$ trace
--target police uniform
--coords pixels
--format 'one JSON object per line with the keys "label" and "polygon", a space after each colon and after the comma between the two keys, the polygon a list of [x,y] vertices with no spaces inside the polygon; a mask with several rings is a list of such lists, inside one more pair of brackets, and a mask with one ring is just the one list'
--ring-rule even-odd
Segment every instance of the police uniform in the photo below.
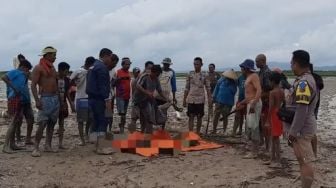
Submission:
{"label": "police uniform", "polygon": [[185,91],[189,92],[188,93],[186,100],[188,107],[187,115],[189,116],[193,115],[202,117],[204,114],[205,92],[207,91],[205,90],[210,91],[210,84],[209,79],[204,71],[197,73],[195,71],[191,71],[187,77]]}
{"label": "police uniform", "polygon": [[314,113],[315,108],[318,100],[316,84],[314,78],[311,73],[305,73],[297,78],[294,83],[293,102],[296,107],[295,115],[289,131],[289,134],[296,137],[298,141],[293,144],[298,144],[304,162],[310,162],[314,160],[314,156],[311,144],[311,140],[316,133],[316,125],[317,127],[316,119]]}

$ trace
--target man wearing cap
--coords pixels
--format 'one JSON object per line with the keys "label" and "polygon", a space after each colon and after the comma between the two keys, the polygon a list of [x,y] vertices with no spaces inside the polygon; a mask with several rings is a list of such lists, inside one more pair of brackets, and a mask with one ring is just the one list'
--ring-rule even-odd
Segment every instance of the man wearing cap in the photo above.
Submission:
{"label": "man wearing cap", "polygon": [[[54,127],[57,121],[59,113],[59,108],[60,104],[59,97],[57,81],[57,74],[53,64],[56,59],[56,54],[57,50],[50,45],[42,50],[41,58],[39,64],[35,66],[32,73],[32,77],[31,90],[35,100],[36,107],[39,111],[38,112],[37,119],[38,127],[35,138],[35,147],[32,153],[32,157],[39,157],[40,155],[39,145],[42,138],[44,129],[47,127],[45,151],[49,152],[53,151],[52,150],[51,146]],[[36,89],[38,84],[39,90]]]}
{"label": "man wearing cap", "polygon": [[194,120],[196,116],[197,122],[196,133],[200,133],[201,128],[202,124],[202,119],[204,115],[204,110],[205,96],[206,96],[205,92],[207,93],[208,103],[208,107],[212,106],[212,100],[210,88],[210,83],[208,78],[205,72],[201,71],[201,68],[203,64],[202,59],[203,58],[197,57],[194,60],[194,71],[191,71],[187,77],[184,95],[183,104],[184,107],[187,107],[187,114],[189,118],[189,131],[193,131],[194,127]]}
{"label": "man wearing cap", "polygon": [[261,99],[260,99],[262,91],[258,74],[255,73],[254,61],[250,59],[247,59],[240,65],[242,73],[246,76],[245,87],[245,98],[242,102],[237,105],[237,108],[243,108],[243,106],[247,106],[246,124],[247,128],[247,134],[248,138],[252,140],[252,153],[246,155],[244,158],[257,158],[257,152],[258,146],[260,142],[260,133],[259,124],[262,105]]}
{"label": "man wearing cap", "polygon": [[92,130],[97,136],[97,145],[96,152],[99,154],[106,154],[111,153],[110,148],[104,148],[100,147],[100,142],[104,140],[106,135],[107,129],[107,120],[105,116],[105,109],[111,110],[111,106],[107,105],[112,103],[110,97],[109,99],[110,93],[110,81],[109,70],[112,70],[116,65],[119,60],[118,56],[112,53],[111,49],[103,48],[99,54],[99,61],[98,58],[88,72],[87,77],[86,93],[88,94],[88,100],[90,109],[92,110],[94,123],[93,124]]}
{"label": "man wearing cap", "polygon": [[315,134],[316,134],[317,124],[315,116],[315,110],[318,100],[318,95],[316,83],[310,71],[310,58],[309,53],[303,50],[295,50],[293,54],[291,62],[291,68],[293,72],[297,77],[293,84],[294,92],[292,97],[293,103],[296,107],[294,118],[289,131],[288,144],[292,146],[300,166],[301,178],[302,183],[302,187],[311,187],[314,179],[314,171],[313,167],[314,155],[313,149],[311,145],[311,142]]}
{"label": "man wearing cap", "polygon": [[[161,96],[156,93],[155,96],[156,102],[158,106],[167,103],[167,101],[165,99],[173,99],[173,103],[176,104],[176,99],[175,95],[176,91],[176,78],[175,71],[169,67],[172,65],[172,62],[170,58],[164,58],[162,62],[163,66],[162,72],[159,78],[159,79],[161,86],[162,92],[165,98],[164,100]],[[164,118],[166,121],[167,119],[168,113],[167,115],[168,108],[162,108],[161,111],[165,117]],[[163,123],[162,128],[163,129],[165,129],[165,123]]]}
{"label": "man wearing cap", "polygon": [[218,121],[221,114],[224,118],[223,120],[223,124],[224,134],[225,132],[227,127],[228,121],[228,115],[230,112],[234,103],[234,98],[237,91],[237,86],[236,84],[237,76],[234,70],[227,70],[229,71],[225,71],[222,75],[223,77],[219,79],[215,87],[214,91],[212,95],[215,106],[214,116],[213,123],[213,134],[216,134]]}
{"label": "man wearing cap", "polygon": [[117,110],[120,116],[120,122],[119,126],[120,130],[120,133],[124,133],[124,128],[126,121],[126,115],[130,97],[131,87],[131,76],[129,70],[131,63],[130,59],[128,57],[124,57],[121,62],[122,68],[116,71],[116,85],[115,83],[116,90],[116,98]]}
{"label": "man wearing cap", "polygon": [[208,75],[210,83],[211,91],[211,93],[213,93],[216,86],[217,82],[221,77],[221,75],[217,72],[215,70],[215,64],[211,63],[208,68],[209,70]]}
{"label": "man wearing cap", "polygon": [[88,133],[90,125],[92,120],[89,117],[88,101],[88,97],[85,90],[86,88],[86,81],[87,73],[90,68],[94,63],[95,62],[95,58],[91,56],[85,59],[85,62],[83,67],[82,67],[78,70],[73,72],[70,77],[71,81],[71,82],[76,84],[77,90],[75,97],[75,105],[77,117],[78,127],[79,134],[81,142],[80,145],[83,146],[85,145],[84,130],[84,122],[86,122],[85,129],[85,135],[88,139]]}

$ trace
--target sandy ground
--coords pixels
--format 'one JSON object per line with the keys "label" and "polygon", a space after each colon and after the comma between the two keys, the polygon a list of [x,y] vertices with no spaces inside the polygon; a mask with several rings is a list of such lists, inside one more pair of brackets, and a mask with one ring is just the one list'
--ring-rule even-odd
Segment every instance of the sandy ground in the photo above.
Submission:
{"label": "sandy ground", "polygon": [[[177,156],[162,155],[148,158],[132,154],[121,153],[105,156],[94,154],[94,145],[78,146],[79,138],[74,113],[66,121],[65,145],[69,149],[54,153],[42,153],[42,157],[34,158],[30,156],[31,147],[27,147],[27,151],[10,154],[0,153],[0,187],[131,187],[252,187],[300,187],[300,181],[294,181],[299,174],[299,167],[291,149],[286,145],[286,141],[282,139],[282,169],[272,169],[262,164],[268,157],[264,154],[260,154],[258,159],[242,159],[246,151],[244,144],[238,144],[243,140],[239,138],[229,138],[221,135],[211,138],[221,143],[229,141],[238,142],[234,144],[226,144],[224,148],[194,152],[183,153]],[[329,77],[326,81],[326,88],[322,93],[322,103],[318,122],[319,152],[316,164],[316,178],[313,187],[336,187],[336,141],[335,137],[336,129],[336,96],[335,79]],[[185,113],[179,122],[171,111],[168,125],[168,129],[173,132],[187,130],[187,119]],[[7,126],[8,120],[0,118],[0,143],[2,146]],[[6,104],[4,100],[0,105],[0,110],[5,110]],[[53,145],[56,149],[57,135],[54,134]],[[230,129],[233,123],[231,115],[230,120]],[[115,118],[115,126],[118,122],[118,118]],[[204,120],[204,129],[207,122]]]}

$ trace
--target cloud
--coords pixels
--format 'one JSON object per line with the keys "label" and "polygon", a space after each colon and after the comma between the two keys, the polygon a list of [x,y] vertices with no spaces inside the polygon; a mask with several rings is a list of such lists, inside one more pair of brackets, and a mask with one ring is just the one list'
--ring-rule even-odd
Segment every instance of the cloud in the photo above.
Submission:
{"label": "cloud", "polygon": [[81,0],[65,1],[38,0],[24,1],[14,0],[3,2],[0,11],[0,28],[2,32],[0,36],[0,70],[7,70],[11,68],[11,59],[19,53],[24,53],[35,65],[41,49],[49,44],[55,46],[59,50],[57,62],[68,61],[74,69],[79,67],[87,56],[96,56],[101,48],[108,47],[121,57],[126,56],[130,57],[136,66],[143,67],[143,63],[148,60],[158,63],[165,57],[172,57],[175,70],[186,70],[192,68],[192,61],[194,57],[199,56],[203,58],[206,63],[215,63],[219,68],[236,66],[246,58],[253,58],[259,53],[266,53],[270,61],[288,62],[292,51],[298,48],[306,49],[310,51],[313,61],[323,65],[335,64],[336,54],[332,52],[336,44],[334,33],[336,14],[333,8],[336,4],[334,0],[316,1],[311,0],[303,1],[289,1],[245,0],[231,1],[211,0],[207,1],[199,0],[184,1],[180,0],[141,0],[97,1]]}

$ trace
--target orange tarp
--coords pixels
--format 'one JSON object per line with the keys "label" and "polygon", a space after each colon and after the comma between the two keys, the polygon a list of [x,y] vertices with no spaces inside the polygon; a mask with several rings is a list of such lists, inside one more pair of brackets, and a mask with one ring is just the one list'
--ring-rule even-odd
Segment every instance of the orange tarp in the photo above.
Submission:
{"label": "orange tarp", "polygon": [[170,134],[166,131],[160,130],[156,130],[158,131],[154,131],[152,135],[145,135],[139,132],[135,132],[131,134],[125,135],[115,135],[115,136],[112,142],[112,147],[120,151],[131,151],[143,156],[150,157],[148,156],[158,155],[161,151],[166,153],[169,151],[168,153],[174,153],[178,151],[195,151],[218,148],[224,146],[219,144],[202,140],[197,134],[193,132],[189,132],[181,133],[173,139]]}
{"label": "orange tarp", "polygon": [[199,140],[199,145],[188,147],[184,147],[183,146],[182,151],[188,152],[186,151],[197,151],[209,149],[213,149],[223,147],[223,145],[217,144],[212,142],[208,142],[203,140]]}

